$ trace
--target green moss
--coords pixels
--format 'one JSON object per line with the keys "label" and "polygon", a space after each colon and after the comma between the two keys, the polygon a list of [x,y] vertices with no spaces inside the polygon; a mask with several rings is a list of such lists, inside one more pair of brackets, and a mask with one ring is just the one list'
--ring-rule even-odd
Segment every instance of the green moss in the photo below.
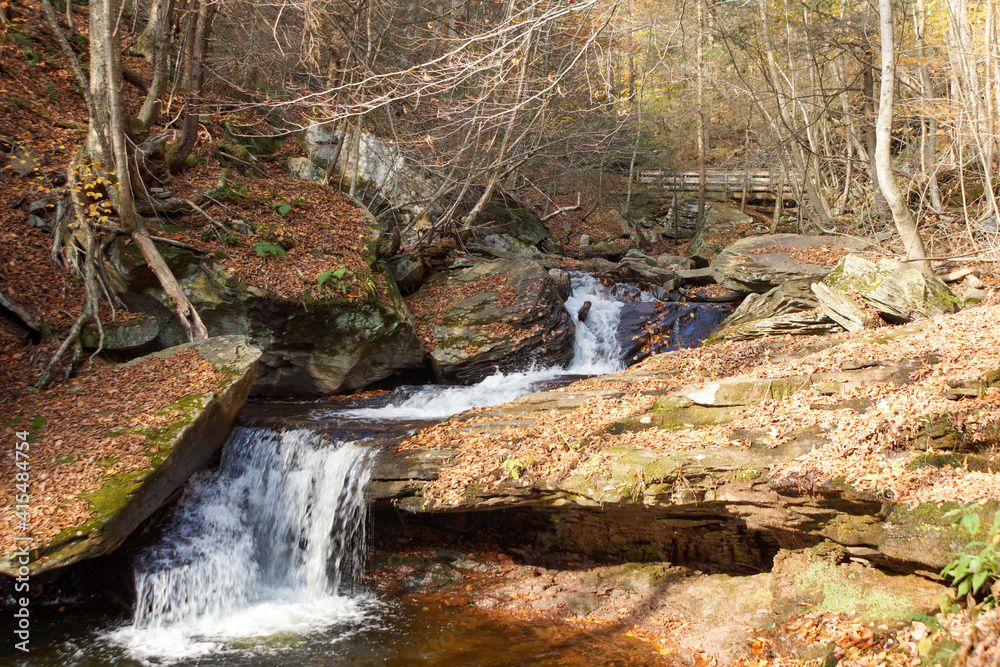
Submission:
{"label": "green moss", "polygon": [[90,502],[97,515],[79,525],[64,529],[53,538],[50,542],[39,549],[39,556],[48,556],[60,551],[68,543],[87,536],[102,529],[106,523],[122,509],[152,469],[143,469],[103,477],[101,489],[91,493],[83,493],[80,497]]}
{"label": "green moss", "polygon": [[795,582],[798,587],[807,590],[821,590],[823,594],[823,601],[818,605],[818,609],[847,614],[862,610],[866,611],[868,616],[882,618],[904,614],[912,607],[909,598],[882,590],[870,588],[866,582],[856,579],[850,570],[839,568],[824,561],[814,561],[806,570],[795,575]]}
{"label": "green moss", "polygon": [[751,468],[739,468],[733,472],[733,477],[734,481],[739,481],[744,482],[753,480],[759,478],[763,475],[763,471],[758,470]]}
{"label": "green moss", "polygon": [[948,467],[958,469],[966,469],[973,472],[985,472],[992,473],[997,471],[1000,467],[994,464],[986,457],[957,453],[926,453],[917,456],[909,462],[908,468],[912,470],[929,467],[938,468]]}
{"label": "green moss", "polygon": [[673,430],[697,428],[701,426],[725,424],[734,420],[746,412],[746,408],[740,407],[705,407],[671,397],[657,400],[647,414],[650,418],[650,425],[663,429]]}

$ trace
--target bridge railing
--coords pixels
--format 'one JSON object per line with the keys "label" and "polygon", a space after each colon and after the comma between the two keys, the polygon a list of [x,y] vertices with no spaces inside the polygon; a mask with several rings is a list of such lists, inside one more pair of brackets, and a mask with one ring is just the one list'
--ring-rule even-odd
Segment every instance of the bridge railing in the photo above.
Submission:
{"label": "bridge railing", "polygon": [[[784,195],[789,195],[792,191],[789,185],[781,184],[780,173],[765,170],[747,171],[725,170],[707,170],[705,176],[706,189],[711,192],[740,193],[768,193],[776,195],[780,186]],[[639,181],[659,190],[672,192],[697,190],[699,185],[699,172],[670,172],[662,170],[643,170],[638,173]]]}

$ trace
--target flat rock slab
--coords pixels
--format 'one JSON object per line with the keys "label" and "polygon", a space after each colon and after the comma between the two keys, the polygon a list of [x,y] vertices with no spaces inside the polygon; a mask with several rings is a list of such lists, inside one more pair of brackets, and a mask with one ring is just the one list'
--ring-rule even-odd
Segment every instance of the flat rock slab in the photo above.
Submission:
{"label": "flat rock slab", "polygon": [[867,246],[865,242],[848,237],[826,237],[785,234],[743,238],[729,245],[713,259],[711,266],[719,284],[732,290],[763,293],[789,280],[804,279],[820,280],[830,272],[841,257],[848,253],[862,250]]}
{"label": "flat rock slab", "polygon": [[95,327],[85,327],[81,336],[83,346],[90,349],[96,349],[100,343],[102,348],[106,350],[123,350],[139,347],[156,339],[159,333],[159,326],[155,318],[148,315],[121,322],[102,322],[103,341]]}
{"label": "flat rock slab", "polygon": [[[146,433],[156,448],[148,448],[149,468],[106,476],[102,487],[89,496],[103,498],[97,516],[78,526],[67,527],[49,543],[31,553],[27,565],[33,576],[112,552],[137,528],[181,488],[192,474],[206,466],[226,440],[253,384],[260,352],[245,336],[222,336],[174,347],[151,355],[166,358],[184,350],[194,349],[224,376],[218,391],[184,397],[168,408],[183,413],[176,419]],[[15,577],[22,560],[8,554],[0,559],[0,572]],[[142,358],[129,363],[139,363]]]}

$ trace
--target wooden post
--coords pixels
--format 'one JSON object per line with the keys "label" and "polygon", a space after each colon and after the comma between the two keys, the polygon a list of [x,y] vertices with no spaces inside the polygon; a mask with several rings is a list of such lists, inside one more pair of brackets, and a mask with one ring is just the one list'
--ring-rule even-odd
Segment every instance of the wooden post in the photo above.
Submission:
{"label": "wooden post", "polygon": [[744,175],[744,180],[742,193],[741,200],[740,212],[745,214],[746,201],[748,195],[750,172],[745,170]]}

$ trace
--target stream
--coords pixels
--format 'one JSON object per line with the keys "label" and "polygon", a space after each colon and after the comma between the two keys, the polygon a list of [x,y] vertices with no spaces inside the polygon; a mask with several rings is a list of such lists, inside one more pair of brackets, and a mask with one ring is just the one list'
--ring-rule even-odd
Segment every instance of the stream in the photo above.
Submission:
{"label": "stream", "polygon": [[379,444],[470,408],[505,403],[527,393],[587,375],[616,372],[625,368],[619,324],[627,301],[620,291],[603,286],[591,276],[576,273],[567,309],[574,318],[587,301],[591,306],[585,322],[577,322],[574,358],[567,368],[547,368],[491,376],[472,386],[402,387],[386,397],[349,403],[256,403],[248,405],[223,450],[220,466],[193,477],[153,541],[132,559],[136,596],[131,617],[85,606],[64,614],[54,610],[39,611],[33,626],[32,651],[28,656],[0,656],[21,665],[621,665],[664,664],[657,654],[639,641],[555,623],[501,623],[459,608],[427,607],[411,599],[383,599],[362,587],[368,524],[364,488]]}

